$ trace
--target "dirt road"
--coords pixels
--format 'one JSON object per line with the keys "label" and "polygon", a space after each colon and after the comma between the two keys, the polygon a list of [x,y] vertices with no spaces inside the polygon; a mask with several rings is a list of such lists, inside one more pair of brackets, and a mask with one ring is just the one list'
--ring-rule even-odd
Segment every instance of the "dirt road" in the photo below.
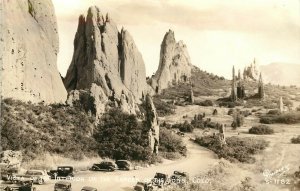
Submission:
{"label": "dirt road", "polygon": [[[191,177],[195,176],[200,172],[206,170],[213,165],[218,161],[217,157],[210,151],[204,148],[197,145],[191,141],[186,137],[185,141],[187,145],[189,153],[188,152],[188,157],[177,161],[172,161],[147,168],[137,170],[127,171],[103,172],[94,172],[86,171],[78,172],[75,176],[75,180],[71,181],[72,183],[72,191],[80,191],[83,186],[91,186],[96,188],[101,191],[131,191],[136,182],[142,180],[148,180],[154,177],[156,172],[161,172],[166,173],[170,175],[175,170],[185,171],[189,173]],[[36,186],[39,191],[49,191],[53,190],[55,182],[56,181],[52,180],[46,184],[41,186],[37,185]]]}

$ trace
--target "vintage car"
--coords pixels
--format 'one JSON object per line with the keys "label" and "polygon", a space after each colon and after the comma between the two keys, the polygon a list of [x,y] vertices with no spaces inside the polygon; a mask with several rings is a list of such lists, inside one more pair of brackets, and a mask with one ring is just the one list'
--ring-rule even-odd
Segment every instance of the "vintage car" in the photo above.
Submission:
{"label": "vintage car", "polygon": [[11,168],[1,167],[1,180],[5,181],[9,181],[13,176],[14,175],[18,173],[18,168]]}
{"label": "vintage car", "polygon": [[30,180],[34,183],[40,184],[40,185],[45,183],[46,182],[50,179],[49,175],[45,172],[47,171],[39,170],[28,170],[24,175],[16,174],[17,175],[12,175],[12,177],[11,181],[14,182],[30,181]]}
{"label": "vintage car", "polygon": [[72,190],[71,183],[66,181],[58,181],[60,182],[56,182],[54,186],[54,191],[70,191]]}
{"label": "vintage car", "polygon": [[50,174],[51,179],[56,179],[65,178],[74,177],[73,171],[74,171],[73,167],[71,166],[60,166],[56,168],[58,169],[56,170],[50,170],[48,173],[49,176]]}
{"label": "vintage car", "polygon": [[178,130],[177,135],[184,137],[185,135],[185,133],[179,131]]}
{"label": "vintage car", "polygon": [[80,190],[83,191],[97,191],[97,189],[92,187],[86,186],[85,186]]}
{"label": "vintage car", "polygon": [[153,179],[152,178],[152,183],[154,186],[158,186],[160,188],[164,186],[164,185],[168,185],[170,183],[169,180],[168,175],[163,173],[156,173]]}
{"label": "vintage car", "polygon": [[33,185],[32,181],[22,181],[24,182],[20,182],[17,184],[12,184],[4,186],[1,187],[1,191],[36,191],[36,189]]}
{"label": "vintage car", "polygon": [[153,191],[153,188],[152,183],[142,182],[137,182],[137,183],[134,187],[134,191]]}
{"label": "vintage car", "polygon": [[110,161],[102,161],[102,162],[94,164],[93,165],[91,168],[91,170],[96,171],[112,171],[116,170],[116,166],[115,163],[114,163]]}
{"label": "vintage car", "polygon": [[188,173],[179,171],[174,171],[170,178],[170,182],[176,184],[186,184],[188,182],[189,178],[189,177]]}
{"label": "vintage car", "polygon": [[118,169],[123,170],[132,170],[133,168],[132,164],[128,161],[126,160],[118,160],[117,159],[116,164],[118,168]]}

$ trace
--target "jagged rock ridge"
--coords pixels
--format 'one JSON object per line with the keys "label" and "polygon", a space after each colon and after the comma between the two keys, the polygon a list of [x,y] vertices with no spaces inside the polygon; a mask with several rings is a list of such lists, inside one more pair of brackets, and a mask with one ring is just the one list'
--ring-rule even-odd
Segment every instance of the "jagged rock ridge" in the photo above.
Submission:
{"label": "jagged rock ridge", "polygon": [[[134,113],[137,108],[134,104],[139,102],[146,94],[149,89],[146,83],[146,77],[145,66],[142,57],[129,33],[123,29],[119,32],[116,25],[108,15],[104,18],[98,7],[94,6],[89,8],[86,18],[82,14],[79,18],[79,22],[77,31],[74,42],[74,52],[72,61],[64,81],[66,89],[70,92],[75,89],[82,90],[98,89],[96,92],[100,93],[102,98],[102,104],[106,104],[107,100],[109,99],[113,101],[124,110],[130,113]],[[100,110],[96,112],[99,114],[105,110]],[[99,97],[96,93],[94,97]],[[101,100],[99,100],[98,104],[100,104]]]}
{"label": "jagged rock ridge", "polygon": [[244,68],[243,76],[244,80],[249,80],[258,81],[259,79],[259,72],[255,58],[252,63],[251,62],[250,66]]}
{"label": "jagged rock ridge", "polygon": [[179,82],[189,82],[191,75],[192,66],[186,45],[182,41],[176,42],[173,30],[172,32],[170,29],[165,35],[163,41],[161,45],[160,58],[159,65],[158,69],[155,74],[152,78],[150,83],[152,87],[156,92],[156,93],[160,93],[163,89],[167,88],[173,84],[177,84]]}
{"label": "jagged rock ridge", "polygon": [[1,37],[0,42],[2,63],[1,66],[1,80],[2,96],[5,98],[9,97],[20,100],[36,102],[45,101],[46,103],[63,102],[66,100],[67,94],[57,69],[57,55],[59,50],[56,18],[51,0],[5,0],[1,2]]}

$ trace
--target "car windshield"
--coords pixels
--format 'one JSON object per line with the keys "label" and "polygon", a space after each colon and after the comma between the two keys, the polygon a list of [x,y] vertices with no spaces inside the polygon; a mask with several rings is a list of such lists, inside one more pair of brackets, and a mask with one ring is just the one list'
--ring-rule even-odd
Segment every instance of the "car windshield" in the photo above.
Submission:
{"label": "car windshield", "polygon": [[67,188],[67,185],[63,184],[56,184],[55,187],[60,188]]}
{"label": "car windshield", "polygon": [[63,167],[65,168],[58,168],[59,171],[71,171],[71,168],[67,167]]}

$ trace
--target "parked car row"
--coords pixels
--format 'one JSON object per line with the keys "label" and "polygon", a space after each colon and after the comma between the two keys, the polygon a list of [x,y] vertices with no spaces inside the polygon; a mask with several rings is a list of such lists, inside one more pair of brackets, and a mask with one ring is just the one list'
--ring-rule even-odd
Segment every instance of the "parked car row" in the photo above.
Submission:
{"label": "parked car row", "polygon": [[152,191],[156,188],[160,188],[174,184],[179,185],[181,185],[186,184],[189,179],[189,175],[185,172],[178,171],[174,171],[172,175],[169,177],[167,174],[163,173],[156,173],[154,177],[151,181],[152,182],[139,182],[134,186],[134,190],[137,191]]}
{"label": "parked car row", "polygon": [[117,160],[115,163],[110,161],[101,161],[103,162],[93,164],[93,165],[90,170],[95,171],[114,171],[118,169],[121,170],[132,170],[133,168],[133,166],[129,161],[125,160]]}

